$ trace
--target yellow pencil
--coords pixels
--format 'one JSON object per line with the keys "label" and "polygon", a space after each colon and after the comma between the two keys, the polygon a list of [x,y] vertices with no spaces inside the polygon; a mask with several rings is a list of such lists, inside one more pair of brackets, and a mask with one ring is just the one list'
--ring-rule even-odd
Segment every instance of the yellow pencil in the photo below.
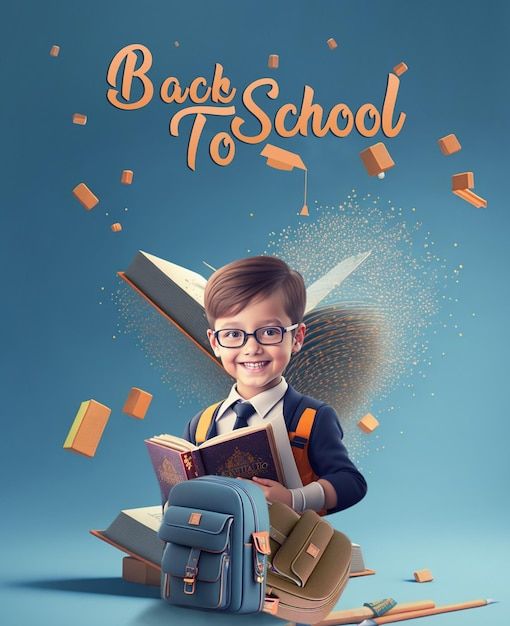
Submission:
{"label": "yellow pencil", "polygon": [[447,605],[418,611],[414,611],[368,619],[361,622],[360,626],[373,626],[400,621],[444,613],[484,606],[496,602],[494,599],[481,599],[463,603]]}

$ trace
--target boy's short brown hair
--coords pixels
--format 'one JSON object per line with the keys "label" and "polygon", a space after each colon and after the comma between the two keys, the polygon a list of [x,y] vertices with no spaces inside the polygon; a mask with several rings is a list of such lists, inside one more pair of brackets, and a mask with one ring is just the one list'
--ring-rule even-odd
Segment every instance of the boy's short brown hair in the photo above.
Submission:
{"label": "boy's short brown hair", "polygon": [[302,323],[306,302],[306,291],[303,278],[300,273],[292,269],[281,259],[271,256],[255,256],[234,261],[220,268],[213,273],[206,284],[204,299],[205,309],[210,328],[214,328],[215,320],[228,314],[235,315],[243,309],[253,299],[261,299],[270,295],[277,291],[283,294],[284,308],[292,323]]}

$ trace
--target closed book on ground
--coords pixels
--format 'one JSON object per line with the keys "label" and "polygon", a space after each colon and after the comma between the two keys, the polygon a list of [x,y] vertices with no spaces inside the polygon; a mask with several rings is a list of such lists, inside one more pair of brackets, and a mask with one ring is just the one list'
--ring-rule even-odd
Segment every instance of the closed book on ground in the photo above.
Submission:
{"label": "closed book on ground", "polygon": [[197,446],[181,438],[165,434],[153,437],[145,441],[160,487],[163,502],[167,501],[170,489],[179,482],[205,475],[215,475],[246,478],[250,479],[254,476],[271,479],[283,483],[284,478],[271,423],[268,422],[235,430],[212,438]]}
{"label": "closed book on ground", "polygon": [[164,546],[164,542],[160,540],[157,534],[162,520],[162,506],[153,506],[122,510],[108,527],[104,530],[90,530],[91,534],[109,543],[120,550],[145,562],[153,567],[159,568]]}

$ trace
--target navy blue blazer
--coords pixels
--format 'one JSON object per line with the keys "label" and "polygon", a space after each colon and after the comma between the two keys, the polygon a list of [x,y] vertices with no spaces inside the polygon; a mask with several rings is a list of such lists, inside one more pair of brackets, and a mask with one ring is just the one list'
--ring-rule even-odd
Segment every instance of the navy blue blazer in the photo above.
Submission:
{"label": "navy blue blazer", "polygon": [[[294,432],[297,421],[305,407],[315,408],[317,411],[311,433],[308,448],[309,461],[313,470],[318,477],[329,481],[335,489],[337,496],[337,506],[327,510],[328,515],[352,506],[361,500],[366,495],[367,487],[365,479],[349,458],[348,453],[342,441],[343,433],[336,413],[334,408],[309,396],[305,396],[289,385],[283,398],[283,415],[288,432]],[[185,429],[183,438],[194,443],[199,418],[202,410],[190,420]],[[206,438],[209,439],[217,435],[215,416],[219,407],[215,411]]]}

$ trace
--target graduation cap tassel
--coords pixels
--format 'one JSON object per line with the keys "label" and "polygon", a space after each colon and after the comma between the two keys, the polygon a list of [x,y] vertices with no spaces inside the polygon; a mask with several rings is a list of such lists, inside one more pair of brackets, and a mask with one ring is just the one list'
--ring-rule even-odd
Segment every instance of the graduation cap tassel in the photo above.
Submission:
{"label": "graduation cap tassel", "polygon": [[305,175],[304,186],[304,204],[299,214],[305,216],[309,215],[307,204],[307,168],[299,155],[270,144],[266,144],[260,154],[267,159],[266,164],[270,167],[277,169],[288,171],[292,171],[295,167],[304,170]]}
{"label": "graduation cap tassel", "polygon": [[305,169],[304,174],[304,204],[299,214],[301,216],[309,216],[309,212],[307,204],[307,169]]}

